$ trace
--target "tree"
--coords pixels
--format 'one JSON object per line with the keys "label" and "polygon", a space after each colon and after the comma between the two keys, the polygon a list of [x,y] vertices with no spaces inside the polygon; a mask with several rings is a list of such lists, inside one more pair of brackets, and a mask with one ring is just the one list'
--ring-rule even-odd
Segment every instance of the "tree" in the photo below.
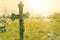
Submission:
{"label": "tree", "polygon": [[59,22],[60,22],[60,13],[55,13],[51,15],[47,18],[54,19]]}

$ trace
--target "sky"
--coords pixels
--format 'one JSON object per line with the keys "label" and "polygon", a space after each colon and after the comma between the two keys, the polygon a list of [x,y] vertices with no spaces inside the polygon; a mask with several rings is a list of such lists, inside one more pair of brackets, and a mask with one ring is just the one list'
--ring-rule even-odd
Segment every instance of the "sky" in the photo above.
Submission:
{"label": "sky", "polygon": [[28,11],[29,11],[31,15],[29,16],[41,16],[39,15],[47,16],[55,12],[60,12],[60,0],[4,0],[0,0],[0,15],[8,15],[9,14],[10,16],[11,12],[15,12],[15,14],[18,14],[18,10],[19,12],[18,7],[18,3],[21,1],[23,2],[24,6],[24,11],[23,9],[24,13]]}

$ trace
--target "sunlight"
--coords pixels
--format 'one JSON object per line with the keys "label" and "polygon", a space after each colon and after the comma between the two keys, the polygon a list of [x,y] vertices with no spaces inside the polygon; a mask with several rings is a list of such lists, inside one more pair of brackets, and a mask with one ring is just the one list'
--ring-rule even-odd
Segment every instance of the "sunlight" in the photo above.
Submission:
{"label": "sunlight", "polygon": [[37,12],[36,8],[37,9],[40,7],[39,2],[40,1],[34,0],[30,0],[30,5],[31,9],[35,11],[36,10]]}
{"label": "sunlight", "polygon": [[37,12],[35,11],[42,13],[43,16],[47,16],[48,14],[45,12],[49,10],[47,10],[48,8],[47,7],[50,1],[51,0],[29,0],[31,10],[34,12]]}

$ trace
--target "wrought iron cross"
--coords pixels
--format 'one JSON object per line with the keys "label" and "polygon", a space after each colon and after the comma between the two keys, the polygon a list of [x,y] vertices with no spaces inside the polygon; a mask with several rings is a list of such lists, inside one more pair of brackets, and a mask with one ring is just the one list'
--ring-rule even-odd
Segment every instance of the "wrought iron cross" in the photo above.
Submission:
{"label": "wrought iron cross", "polygon": [[13,20],[16,20],[14,19],[19,18],[19,22],[20,30],[20,40],[23,40],[23,36],[25,28],[24,30],[24,23],[23,12],[23,6],[24,6],[20,0],[20,3],[18,5],[19,11],[19,15],[12,14],[10,18]]}

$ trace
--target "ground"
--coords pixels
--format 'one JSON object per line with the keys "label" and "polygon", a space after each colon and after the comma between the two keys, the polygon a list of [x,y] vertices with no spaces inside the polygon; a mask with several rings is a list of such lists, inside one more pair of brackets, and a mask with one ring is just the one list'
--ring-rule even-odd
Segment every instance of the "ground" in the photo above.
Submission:
{"label": "ground", "polygon": [[[48,40],[48,33],[51,34],[52,32],[53,36],[52,38],[55,40],[59,37],[57,36],[60,36],[59,32],[60,33],[59,29],[60,31],[59,27],[60,29],[60,24],[59,26],[60,23],[55,21],[44,21],[41,19],[25,19],[24,22],[25,29],[24,36],[24,40]],[[6,24],[6,30],[7,28],[6,32],[1,32],[0,35],[0,40],[12,40],[19,39],[19,21],[17,19],[13,21],[9,21],[12,23],[10,24]]]}

